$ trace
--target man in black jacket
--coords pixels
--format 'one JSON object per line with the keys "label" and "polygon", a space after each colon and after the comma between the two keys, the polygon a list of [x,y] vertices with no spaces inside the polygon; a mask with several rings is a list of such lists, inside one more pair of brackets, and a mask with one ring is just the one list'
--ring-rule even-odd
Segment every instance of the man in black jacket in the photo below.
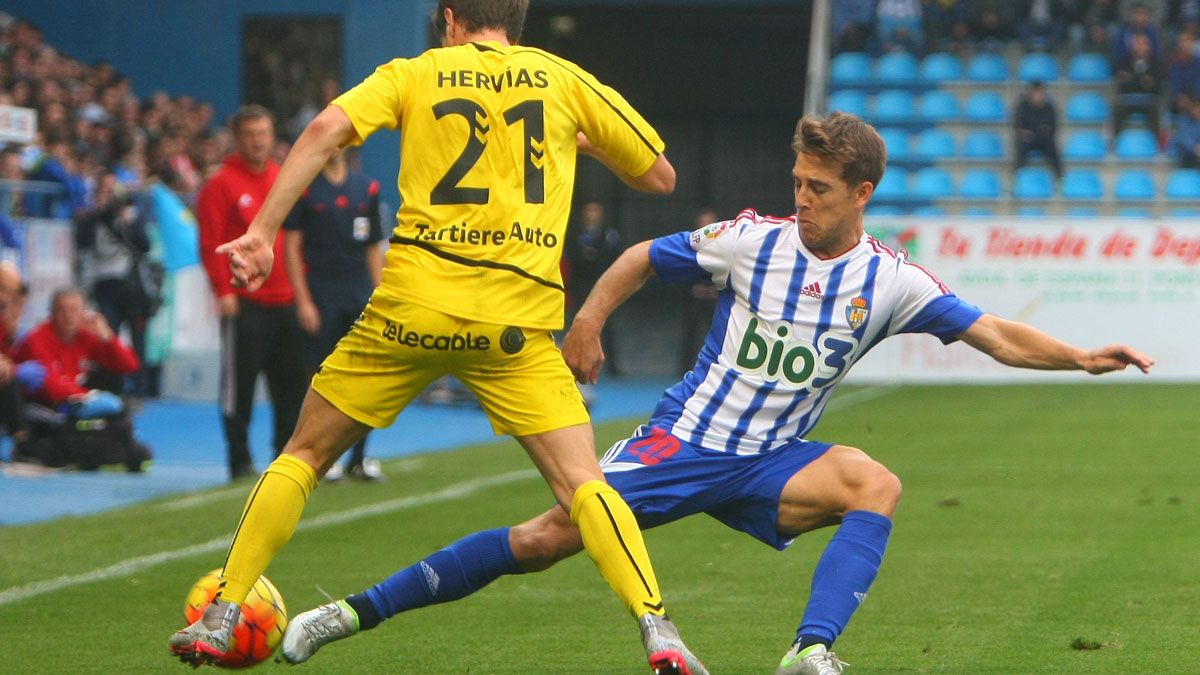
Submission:
{"label": "man in black jacket", "polygon": [[1020,99],[1016,108],[1015,123],[1016,158],[1015,168],[1019,168],[1025,164],[1029,153],[1035,150],[1039,151],[1047,158],[1056,177],[1061,177],[1062,171],[1057,139],[1057,109],[1048,97],[1042,82],[1035,81],[1030,83],[1026,92]]}

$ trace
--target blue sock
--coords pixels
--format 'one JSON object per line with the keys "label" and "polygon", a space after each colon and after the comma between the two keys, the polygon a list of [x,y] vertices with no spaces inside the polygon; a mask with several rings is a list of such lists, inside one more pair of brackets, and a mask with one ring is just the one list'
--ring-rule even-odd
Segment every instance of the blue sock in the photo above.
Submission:
{"label": "blue sock", "polygon": [[360,629],[365,630],[399,613],[429,605],[457,600],[476,592],[502,575],[523,573],[513,556],[509,543],[509,528],[498,528],[472,534],[431,555],[359,594],[348,597],[347,601],[359,614]]}
{"label": "blue sock", "polygon": [[852,511],[845,514],[839,528],[827,546],[814,572],[810,597],[796,638],[804,647],[818,642],[830,646],[844,629],[854,612],[865,598],[869,587],[876,577],[892,526],[892,519],[877,513],[866,511]]}

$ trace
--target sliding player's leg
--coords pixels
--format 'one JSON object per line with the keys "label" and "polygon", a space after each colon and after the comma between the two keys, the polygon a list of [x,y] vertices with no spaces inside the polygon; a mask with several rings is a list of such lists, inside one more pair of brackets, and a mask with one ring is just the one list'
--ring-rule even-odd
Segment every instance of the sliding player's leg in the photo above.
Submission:
{"label": "sliding player's leg", "polygon": [[221,586],[216,597],[199,620],[176,633],[169,641],[171,651],[187,662],[200,663],[219,657],[228,650],[232,631],[240,615],[240,604],[277,553],[291,537],[308,497],[320,477],[345,449],[363,437],[370,428],[344,414],[311,388],[306,395],[295,431],[280,456],[273,461],[252,489],[236,529],[223,569]]}
{"label": "sliding player's leg", "polygon": [[793,475],[786,484],[780,498],[778,528],[781,533],[792,537],[827,525],[841,524],[820,558],[813,576],[809,600],[792,646],[780,663],[776,675],[834,675],[841,672],[843,664],[835,658],[830,648],[866,596],[881,564],[892,526],[892,518],[901,493],[899,478],[858,449],[834,445],[827,453]]}
{"label": "sliding player's leg", "polygon": [[430,605],[459,600],[480,590],[501,576],[541,571],[584,549],[579,532],[564,509],[556,507],[520,525],[477,532],[467,536],[361,592],[297,615],[289,623],[281,644],[281,658],[293,664],[306,661],[323,645],[375,627],[395,615]]}

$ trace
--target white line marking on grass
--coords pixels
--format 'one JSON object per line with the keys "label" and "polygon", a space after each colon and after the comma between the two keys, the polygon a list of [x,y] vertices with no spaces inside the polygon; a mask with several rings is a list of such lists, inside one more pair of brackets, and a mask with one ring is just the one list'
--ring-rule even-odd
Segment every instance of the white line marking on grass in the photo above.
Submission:
{"label": "white line marking on grass", "polygon": [[[132,558],[82,574],[68,575],[0,590],[0,606],[52,592],[83,584],[123,577],[138,571],[188,557],[224,549],[230,544],[227,535],[180,549],[160,552]],[[346,510],[328,513],[299,522],[297,532],[350,522],[361,518],[463,498],[481,490],[533,478],[540,475],[536,470],[526,469],[460,483],[432,493],[399,498]]]}
{"label": "white line marking on grass", "polygon": [[856,405],[863,402],[876,399],[899,389],[901,385],[891,384],[881,385],[873,386],[856,391],[834,398],[826,408],[826,411],[831,411],[838,410]]}
{"label": "white line marking on grass", "polygon": [[247,492],[247,485],[238,485],[206,493],[187,496],[161,504],[157,508],[163,510],[179,510],[204,504],[240,494],[244,496]]}

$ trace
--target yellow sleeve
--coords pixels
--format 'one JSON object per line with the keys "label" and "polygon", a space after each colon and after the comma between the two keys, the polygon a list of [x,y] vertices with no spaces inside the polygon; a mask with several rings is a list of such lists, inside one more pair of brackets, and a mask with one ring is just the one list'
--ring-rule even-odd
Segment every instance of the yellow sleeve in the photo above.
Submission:
{"label": "yellow sleeve", "polygon": [[350,119],[358,137],[355,145],[361,144],[370,135],[381,128],[394,129],[400,126],[404,101],[404,94],[412,90],[411,83],[416,67],[414,59],[396,59],[380,66],[369,76],[360,83],[333,100],[330,104],[339,106]]}
{"label": "yellow sleeve", "polygon": [[665,148],[665,144],[651,125],[615,90],[601,83],[592,75],[581,69],[575,68],[577,87],[578,118],[582,130],[591,143],[603,151],[618,167],[635,177],[645,174]]}

